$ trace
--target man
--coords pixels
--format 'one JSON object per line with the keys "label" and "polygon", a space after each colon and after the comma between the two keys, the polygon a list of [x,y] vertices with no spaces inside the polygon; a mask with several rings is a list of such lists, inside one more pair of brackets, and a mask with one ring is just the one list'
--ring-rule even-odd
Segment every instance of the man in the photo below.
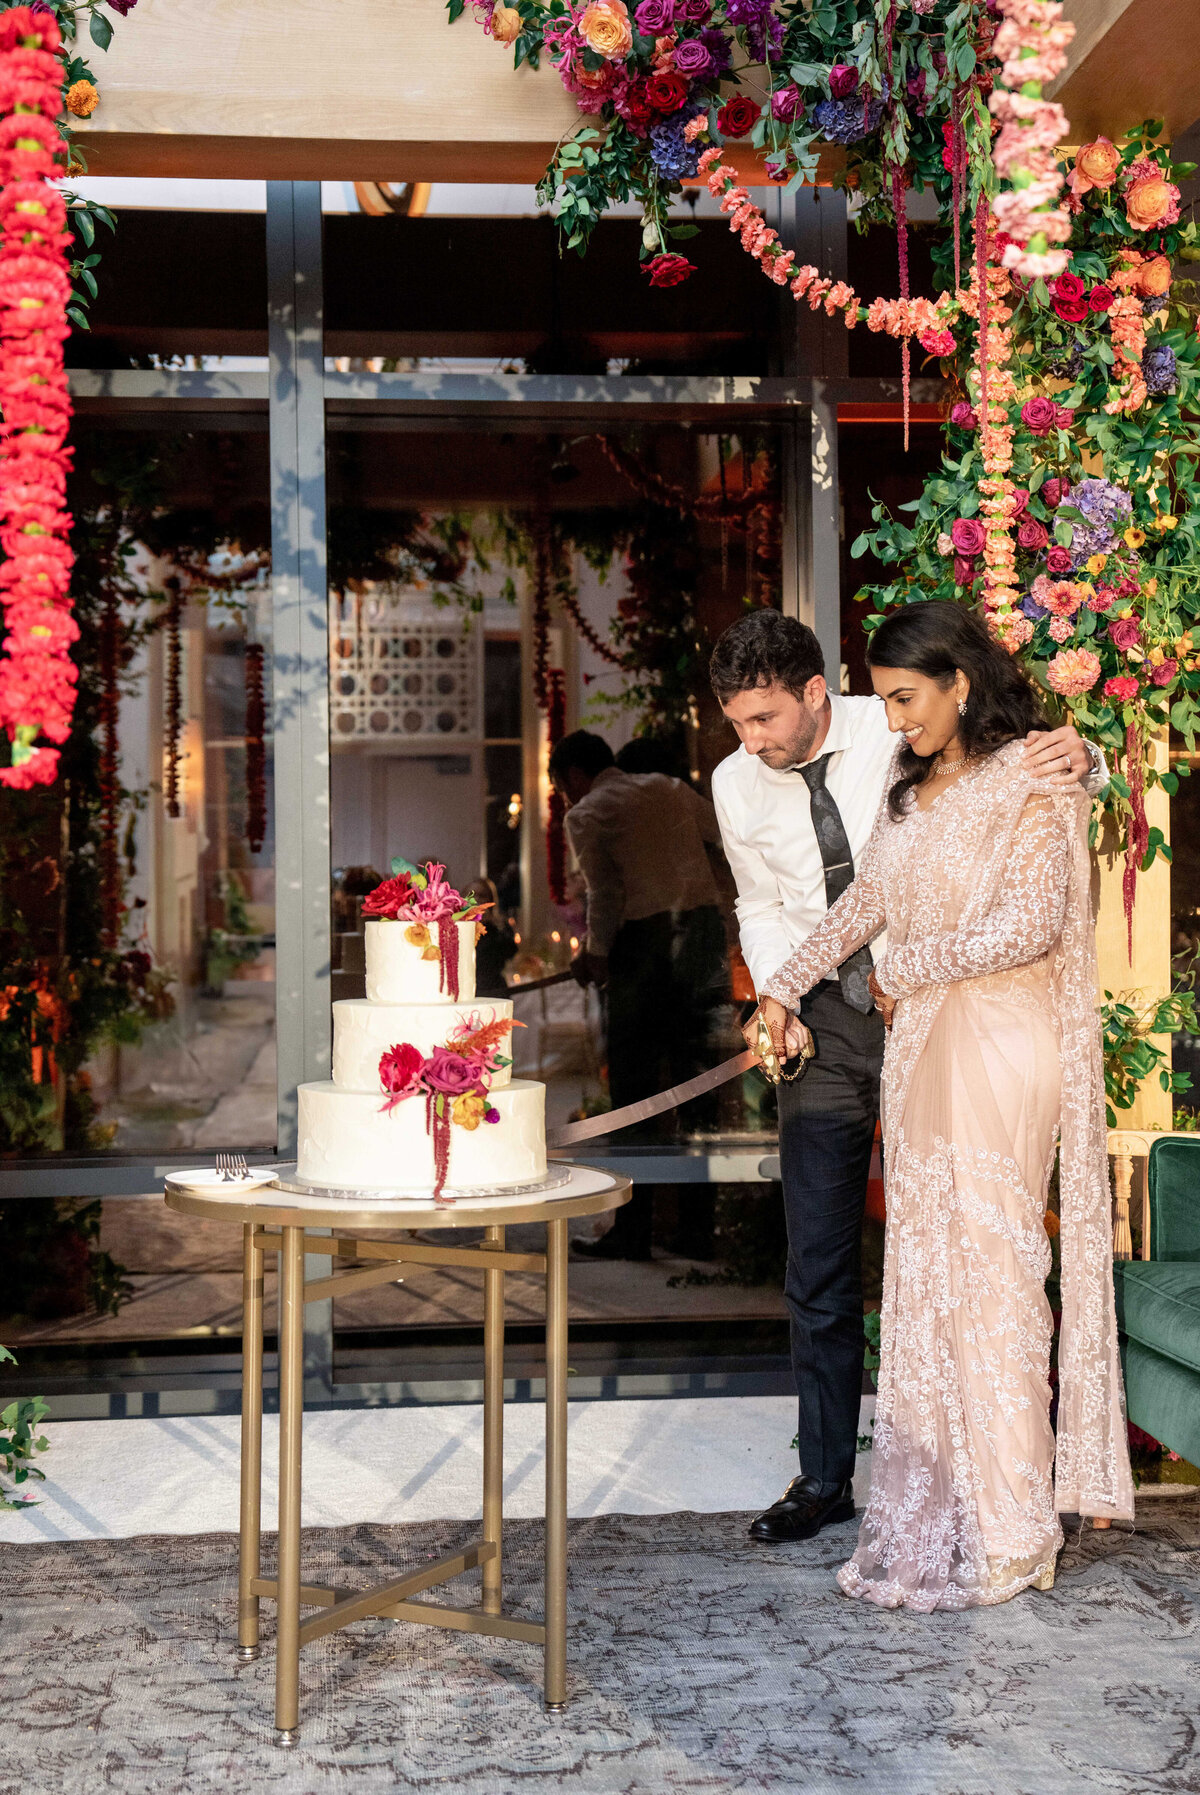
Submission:
{"label": "man", "polygon": [[[871,833],[895,745],[879,699],[834,695],[827,690],[821,649],[811,629],[772,610],[757,610],[741,618],[718,641],[709,666],[713,690],[742,744],[714,772],[713,793],[721,834],[738,892],[736,907],[743,953],[758,991],[816,925],[829,905],[848,886]],[[780,1159],[789,1248],[785,1287],[799,1405],[799,1473],[782,1498],[751,1523],[751,1536],[770,1541],[810,1538],[823,1526],[851,1518],[864,1350],[859,1242],[878,1107],[885,1027],[867,986],[875,952],[883,953],[882,939],[857,953],[803,1000],[800,1017],[813,1036],[817,1054],[802,1079],[778,1088]],[[1102,757],[1069,727],[1028,737],[1025,760],[1031,772],[1067,783],[1107,778]]]}
{"label": "man", "polygon": [[[701,1069],[714,1008],[729,1001],[726,944],[717,891],[705,844],[720,842],[714,807],[683,781],[659,773],[631,774],[619,770],[606,741],[582,729],[563,738],[550,753],[550,777],[567,802],[566,835],[587,887],[587,937],[576,965],[576,976],[605,990],[609,1091],[614,1109],[655,1094]],[[601,1241],[574,1245],[588,1256],[645,1259],[651,1256],[653,1187],[640,1186]]]}

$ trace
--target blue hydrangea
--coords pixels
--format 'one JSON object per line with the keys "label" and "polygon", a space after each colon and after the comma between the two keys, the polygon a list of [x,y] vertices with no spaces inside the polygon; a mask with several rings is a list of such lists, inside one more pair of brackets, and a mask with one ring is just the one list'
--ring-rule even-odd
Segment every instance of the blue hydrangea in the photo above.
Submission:
{"label": "blue hydrangea", "polygon": [[650,129],[649,136],[651,157],[659,171],[669,180],[679,180],[696,176],[698,169],[699,147],[686,142],[683,135],[685,126],[695,114],[696,108],[684,108]]}
{"label": "blue hydrangea", "polygon": [[1044,619],[1049,615],[1048,611],[1034,600],[1031,594],[1025,594],[1021,601],[1021,610],[1029,620],[1036,623]]}
{"label": "blue hydrangea", "polygon": [[1177,386],[1177,369],[1175,352],[1170,346],[1163,344],[1149,349],[1143,357],[1142,368],[1148,394],[1155,396],[1164,396],[1175,393]]}
{"label": "blue hydrangea", "polygon": [[860,93],[844,99],[831,98],[818,102],[812,109],[812,116],[826,141],[845,146],[852,144],[869,135],[877,129],[882,115],[883,100],[872,95],[865,105]]}

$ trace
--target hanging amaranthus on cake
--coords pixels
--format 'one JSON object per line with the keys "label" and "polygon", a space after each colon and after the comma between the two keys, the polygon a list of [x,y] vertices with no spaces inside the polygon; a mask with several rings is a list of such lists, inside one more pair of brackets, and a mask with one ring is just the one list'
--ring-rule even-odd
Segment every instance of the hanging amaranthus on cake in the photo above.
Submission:
{"label": "hanging amaranthus on cake", "polygon": [[427,1056],[411,1043],[398,1043],[381,1055],[379,1066],[380,1086],[386,1097],[380,1112],[390,1113],[411,1097],[424,1097],[427,1132],[433,1143],[435,1171],[434,1198],[439,1202],[453,1202],[443,1194],[449,1171],[452,1124],[472,1133],[482,1123],[497,1124],[501,1115],[487,1098],[495,1073],[513,1063],[500,1050],[516,1022],[498,1018],[484,1024],[477,1013],[459,1023],[449,1041]]}
{"label": "hanging amaranthus on cake", "polygon": [[246,821],[247,842],[253,854],[261,851],[266,831],[265,729],[266,717],[264,682],[264,649],[259,642],[247,642],[245,652],[244,673],[245,685]]}
{"label": "hanging amaranthus on cake", "polygon": [[80,632],[70,612],[69,587],[73,556],[67,540],[71,521],[65,502],[70,404],[61,346],[70,329],[65,310],[70,299],[65,201],[51,183],[61,177],[64,148],[56,123],[62,110],[59,28],[51,11],[17,6],[0,15],[0,357],[0,544],[7,558],[0,570],[0,599],[7,633],[0,661],[0,724],[11,742],[11,764],[0,768],[0,783],[21,789],[55,781],[59,749],[38,744],[39,735],[60,744],[68,737],[78,678],[69,650]]}

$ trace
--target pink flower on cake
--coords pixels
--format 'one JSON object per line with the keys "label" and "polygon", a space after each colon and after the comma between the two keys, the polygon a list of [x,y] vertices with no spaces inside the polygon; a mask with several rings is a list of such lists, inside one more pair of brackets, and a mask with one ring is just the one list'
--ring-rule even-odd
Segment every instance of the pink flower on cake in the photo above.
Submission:
{"label": "pink flower on cake", "polygon": [[436,1047],[425,1062],[424,1082],[431,1091],[454,1097],[479,1086],[479,1070],[470,1059],[445,1047]]}
{"label": "pink flower on cake", "polygon": [[1066,649],[1055,655],[1049,664],[1046,675],[1050,687],[1064,697],[1080,696],[1094,686],[1101,673],[1101,663],[1096,655],[1087,649]]}
{"label": "pink flower on cake", "polygon": [[381,1107],[386,1113],[403,1101],[417,1094],[422,1086],[422,1076],[425,1062],[419,1050],[410,1043],[396,1045],[382,1055],[379,1064],[379,1072],[382,1089],[388,1094],[389,1100]]}

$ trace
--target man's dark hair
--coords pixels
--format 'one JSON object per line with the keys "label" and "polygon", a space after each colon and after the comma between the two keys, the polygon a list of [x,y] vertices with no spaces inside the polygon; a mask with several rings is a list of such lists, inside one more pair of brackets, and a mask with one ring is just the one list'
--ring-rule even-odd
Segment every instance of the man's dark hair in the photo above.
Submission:
{"label": "man's dark hair", "polygon": [[575,768],[589,778],[594,778],[601,772],[615,764],[611,748],[604,738],[585,730],[578,730],[563,737],[552,750],[549,759],[549,773],[552,780],[559,780],[570,769]]}
{"label": "man's dark hair", "polygon": [[724,632],[716,644],[710,662],[710,679],[715,696],[722,705],[742,691],[778,684],[798,697],[812,678],[825,672],[824,659],[817,637],[806,624],[768,608],[760,608],[746,614]]}

